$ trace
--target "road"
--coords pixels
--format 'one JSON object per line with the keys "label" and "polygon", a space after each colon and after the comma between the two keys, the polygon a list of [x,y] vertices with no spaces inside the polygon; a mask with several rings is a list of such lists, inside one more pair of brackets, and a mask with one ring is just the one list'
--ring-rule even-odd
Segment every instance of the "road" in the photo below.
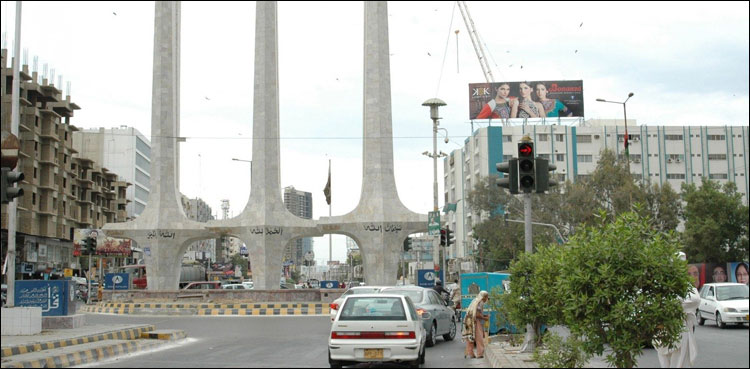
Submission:
{"label": "road", "polygon": [[[172,345],[168,348],[121,358],[111,361],[89,365],[89,367],[121,367],[140,368],[147,367],[170,368],[197,367],[328,367],[327,345],[331,322],[328,316],[301,317],[280,316],[260,317],[256,316],[186,317],[168,317],[86,314],[86,324],[153,324],[158,329],[182,329],[188,334],[187,342]],[[463,359],[464,346],[458,336],[453,342],[444,342],[440,337],[435,347],[427,348],[425,368],[441,367],[468,368],[489,367],[486,359]],[[355,367],[370,367],[365,364]],[[387,367],[382,364],[374,367]]]}
{"label": "road", "polygon": [[[162,368],[193,367],[328,367],[326,345],[330,327],[330,318],[324,317],[255,316],[187,317],[168,317],[86,314],[87,324],[153,324],[158,329],[181,329],[187,333],[188,340],[154,352],[148,352],[88,366],[92,367],[158,367]],[[746,368],[750,366],[748,327],[731,326],[726,329],[720,329],[708,321],[705,326],[696,326],[698,349],[697,367],[727,367]],[[426,350],[426,367],[478,368],[490,366],[485,359],[463,360],[463,345],[458,338],[451,342],[444,342],[440,338],[437,345]],[[642,356],[638,358],[638,367],[660,367],[654,349],[645,349]],[[587,367],[606,367],[606,363],[600,357],[592,360]]]}

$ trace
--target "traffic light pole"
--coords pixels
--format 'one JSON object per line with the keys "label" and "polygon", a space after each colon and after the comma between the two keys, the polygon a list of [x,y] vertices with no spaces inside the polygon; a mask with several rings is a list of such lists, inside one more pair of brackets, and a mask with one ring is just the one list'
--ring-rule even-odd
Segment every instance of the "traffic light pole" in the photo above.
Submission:
{"label": "traffic light pole", "polygon": [[[524,219],[525,241],[525,252],[529,254],[533,253],[532,236],[532,199],[530,193],[524,193]],[[526,324],[526,335],[522,349],[523,352],[534,352],[534,344],[535,334],[533,326],[530,324]]]}

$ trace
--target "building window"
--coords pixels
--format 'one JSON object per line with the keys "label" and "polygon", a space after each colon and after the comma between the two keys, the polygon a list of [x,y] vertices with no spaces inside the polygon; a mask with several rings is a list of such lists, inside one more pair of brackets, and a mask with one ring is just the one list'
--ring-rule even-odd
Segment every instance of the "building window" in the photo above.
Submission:
{"label": "building window", "polygon": [[146,185],[150,187],[150,177],[145,173],[138,169],[136,169],[136,181],[144,185]]}
{"label": "building window", "polygon": [[136,153],[136,164],[140,167],[148,172],[150,172],[150,162],[144,157],[139,153]]}
{"label": "building window", "polygon": [[512,135],[503,135],[503,142],[512,142]]}
{"label": "building window", "polygon": [[726,154],[708,154],[708,160],[720,160],[722,161],[727,159]]}
{"label": "building window", "polygon": [[547,134],[540,134],[536,137],[538,137],[538,141],[545,141],[545,142],[549,140],[549,135]]}
{"label": "building window", "polygon": [[578,155],[578,161],[582,163],[589,163],[593,162],[593,155]]}
{"label": "building window", "polygon": [[710,180],[711,179],[728,179],[728,177],[727,173],[713,173],[709,175]]}
{"label": "building window", "polygon": [[36,194],[34,193],[32,193],[32,205],[36,205]]}
{"label": "building window", "polygon": [[677,173],[668,173],[667,175],[667,179],[677,179],[684,180],[685,178],[685,174]]}
{"label": "building window", "polygon": [[559,142],[564,142],[565,137],[564,136],[566,135],[562,134],[555,134],[556,141]]}
{"label": "building window", "polygon": [[556,154],[556,161],[560,162],[565,161],[565,154]]}
{"label": "building window", "polygon": [[591,135],[578,135],[576,136],[578,143],[590,143],[592,142],[592,138]]}
{"label": "building window", "polygon": [[668,164],[669,163],[681,163],[684,159],[684,155],[680,154],[669,154],[667,157]]}
{"label": "building window", "polygon": [[151,155],[151,147],[138,137],[136,135],[136,146],[137,150],[141,151],[146,157],[150,159]]}
{"label": "building window", "polygon": [[716,140],[721,141],[725,140],[725,135],[708,135],[707,138],[709,140]]}
{"label": "building window", "polygon": [[550,160],[550,154],[538,154],[537,156],[540,158],[547,159],[545,160]]}
{"label": "building window", "polygon": [[35,167],[34,169],[34,173],[33,178],[36,179],[37,177],[37,168]]}
{"label": "building window", "polygon": [[503,155],[503,162],[506,162],[513,158],[513,156],[511,155]]}
{"label": "building window", "polygon": [[135,185],[135,196],[136,198],[145,202],[148,200],[149,191],[145,189],[138,185]]}
{"label": "building window", "polygon": [[670,140],[679,141],[683,140],[683,135],[665,135],[665,140]]}

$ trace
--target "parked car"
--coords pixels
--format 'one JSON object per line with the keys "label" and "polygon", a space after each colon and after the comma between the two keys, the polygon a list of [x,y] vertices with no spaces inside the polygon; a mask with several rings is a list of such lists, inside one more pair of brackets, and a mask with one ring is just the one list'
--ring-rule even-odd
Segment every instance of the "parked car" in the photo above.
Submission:
{"label": "parked car", "polygon": [[246,286],[246,289],[254,289],[254,285],[253,281],[243,281],[242,284]]}
{"label": "parked car", "polygon": [[186,285],[183,289],[183,290],[187,290],[210,289],[221,289],[221,282],[217,281],[203,281],[199,282],[191,282]]}
{"label": "parked car", "polygon": [[244,284],[239,283],[237,284],[226,284],[222,286],[222,289],[241,290],[252,289],[252,287],[250,287]]}
{"label": "parked car", "polygon": [[724,329],[728,323],[739,324],[750,324],[749,307],[749,293],[748,285],[737,283],[708,283],[703,286],[700,291],[701,301],[698,309],[696,313],[699,325],[703,325],[706,320],[715,320],[717,326]]}
{"label": "parked car", "polygon": [[407,296],[391,294],[360,294],[347,296],[331,327],[328,345],[329,364],[331,368],[340,368],[344,365],[349,365],[365,362],[394,362],[407,363],[413,366],[419,366],[425,362],[425,352],[426,334],[419,316],[413,303]]}
{"label": "parked car", "polygon": [[344,300],[347,296],[359,294],[366,294],[377,293],[384,287],[374,286],[356,286],[350,288],[346,291],[338,298],[329,304],[331,320],[332,322],[338,312],[339,307],[341,307]]}
{"label": "parked car", "polygon": [[379,293],[388,294],[395,294],[407,296],[412,300],[422,320],[423,326],[427,333],[426,344],[429,348],[436,344],[437,336],[441,335],[445,341],[451,341],[455,338],[457,330],[457,321],[455,312],[443,298],[434,290],[416,286],[400,286],[396,287],[387,287],[382,289]]}

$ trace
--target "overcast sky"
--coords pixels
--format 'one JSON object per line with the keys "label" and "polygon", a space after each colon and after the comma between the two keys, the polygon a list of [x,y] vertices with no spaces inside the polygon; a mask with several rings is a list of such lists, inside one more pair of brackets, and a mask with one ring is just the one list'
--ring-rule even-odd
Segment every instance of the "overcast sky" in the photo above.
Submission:
{"label": "overcast sky", "polygon": [[[748,125],[748,42],[748,2],[618,3],[575,2],[534,3],[520,2],[466,2],[483,43],[496,81],[583,80],[586,119],[623,119],[620,105],[594,102],[597,97],[622,102],[630,91],[635,94],[627,104],[629,117],[647,125]],[[278,4],[281,155],[281,184],[313,193],[314,219],[329,215],[322,190],[327,180],[328,159],[332,159],[332,215],[342,215],[354,209],[359,199],[362,172],[363,2],[283,2]],[[182,7],[181,68],[181,134],[188,138],[181,151],[181,191],[189,197],[202,197],[218,216],[221,199],[229,199],[235,216],[243,209],[249,196],[250,164],[230,160],[236,158],[251,160],[255,2],[183,2]],[[71,122],[81,128],[133,126],[150,138],[154,2],[24,2],[20,48],[28,49],[30,69],[34,56],[39,56],[39,73],[45,63],[63,78],[63,89],[72,82],[71,99],[81,107]],[[432,160],[420,154],[433,147],[429,109],[420,104],[436,96],[448,104],[440,109],[441,126],[449,131],[449,144],[438,139],[438,149],[447,153],[460,147],[471,130],[468,109],[468,84],[485,81],[461,15],[454,2],[390,2],[389,15],[394,147],[396,183],[402,203],[417,213],[432,211]],[[15,1],[2,3],[3,48],[13,49]],[[328,259],[328,237],[315,239],[316,259],[322,263]],[[345,259],[344,236],[334,236],[334,260]],[[439,200],[443,206],[442,162],[439,166]]]}

